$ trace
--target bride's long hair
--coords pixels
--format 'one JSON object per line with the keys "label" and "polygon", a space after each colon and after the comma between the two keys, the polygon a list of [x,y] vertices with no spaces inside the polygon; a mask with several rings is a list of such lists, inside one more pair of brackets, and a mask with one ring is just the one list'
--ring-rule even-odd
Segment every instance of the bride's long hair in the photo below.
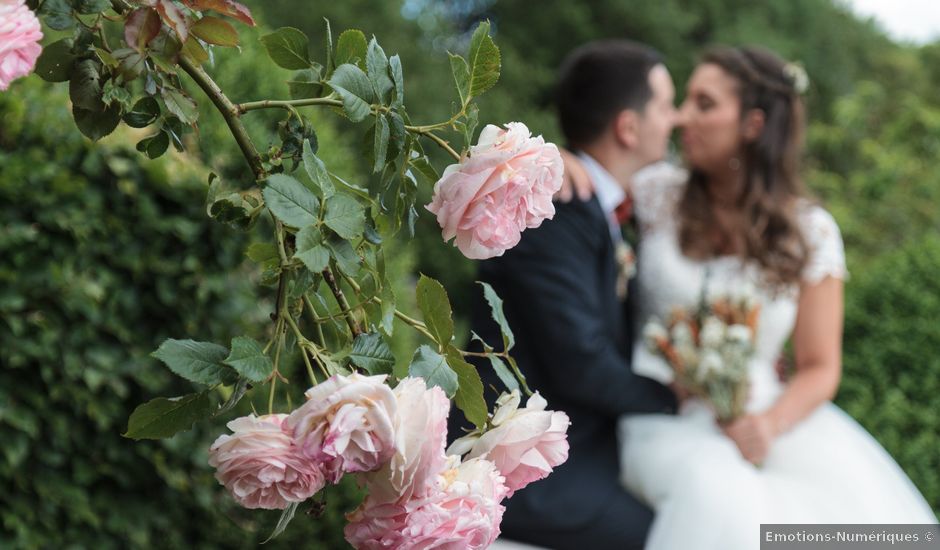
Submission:
{"label": "bride's long hair", "polygon": [[[742,118],[754,108],[764,112],[764,125],[760,136],[742,147],[738,160],[746,182],[736,205],[744,214],[738,227],[732,228],[733,238],[742,238],[744,246],[741,256],[754,261],[762,268],[766,282],[775,287],[784,287],[797,282],[807,262],[809,251],[797,221],[798,198],[807,197],[799,172],[804,129],[804,108],[800,98],[798,76],[775,54],[759,48],[733,48],[723,47],[708,51],[700,62],[717,65],[738,82]],[[688,257],[706,259],[718,253],[710,239],[710,230],[715,223],[707,175],[693,169],[678,208],[681,248]]]}

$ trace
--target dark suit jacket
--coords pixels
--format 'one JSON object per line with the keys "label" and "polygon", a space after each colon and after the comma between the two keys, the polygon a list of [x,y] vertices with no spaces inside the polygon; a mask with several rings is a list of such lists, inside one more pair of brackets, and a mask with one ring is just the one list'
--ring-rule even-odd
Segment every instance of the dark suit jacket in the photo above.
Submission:
{"label": "dark suit jacket", "polygon": [[[525,230],[520,243],[500,257],[480,262],[479,279],[492,285],[504,302],[504,311],[517,341],[512,353],[532,390],[546,397],[550,409],[566,411],[572,422],[567,435],[570,445],[569,459],[546,479],[535,482],[508,500],[504,527],[513,529],[578,529],[597,517],[614,492],[620,490],[615,423],[621,414],[675,411],[675,398],[670,390],[655,381],[633,374],[630,368],[631,346],[630,306],[619,301],[615,289],[617,270],[609,224],[596,198],[557,205],[554,219],[545,221],[539,228]],[[494,349],[503,349],[500,334],[479,288],[475,292],[472,328]],[[487,401],[491,406],[497,394],[488,388],[504,389],[488,362],[476,362],[487,390]],[[457,427],[468,425],[456,408],[451,415],[451,434],[460,435]]]}

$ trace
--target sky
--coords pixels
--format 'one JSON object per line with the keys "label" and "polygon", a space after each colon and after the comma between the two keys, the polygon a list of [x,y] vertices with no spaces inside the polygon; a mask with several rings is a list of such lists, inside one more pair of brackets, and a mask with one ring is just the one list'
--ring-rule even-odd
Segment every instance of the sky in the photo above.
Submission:
{"label": "sky", "polygon": [[877,22],[892,38],[902,41],[914,42],[920,44],[940,39],[940,0],[841,0],[859,15],[874,17]]}

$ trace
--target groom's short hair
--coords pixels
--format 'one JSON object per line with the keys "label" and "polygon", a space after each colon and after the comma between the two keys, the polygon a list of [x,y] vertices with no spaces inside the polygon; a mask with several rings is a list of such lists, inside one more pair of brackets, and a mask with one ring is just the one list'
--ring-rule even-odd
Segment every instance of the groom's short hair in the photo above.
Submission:
{"label": "groom's short hair", "polygon": [[604,133],[615,116],[624,109],[631,109],[642,113],[653,92],[649,83],[649,73],[656,66],[663,63],[662,55],[652,47],[627,40],[611,39],[590,42],[572,51],[561,65],[555,91],[555,99],[561,127],[569,146],[575,148],[591,144]]}

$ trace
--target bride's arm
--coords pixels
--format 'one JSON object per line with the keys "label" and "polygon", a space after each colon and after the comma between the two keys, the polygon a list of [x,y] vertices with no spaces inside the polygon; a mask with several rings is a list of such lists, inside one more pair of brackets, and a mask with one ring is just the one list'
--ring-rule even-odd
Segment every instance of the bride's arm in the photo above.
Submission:
{"label": "bride's arm", "polygon": [[843,329],[843,280],[831,276],[816,284],[804,284],[801,289],[796,324],[793,335],[796,371],[783,394],[766,414],[771,422],[775,435],[785,433],[811,413],[820,405],[834,398],[841,378],[842,335]]}
{"label": "bride's arm", "polygon": [[771,408],[760,414],[744,416],[724,428],[725,433],[735,442],[745,459],[756,464],[763,462],[775,438],[791,429],[824,403],[832,399],[836,393],[841,375],[841,347],[843,324],[843,281],[839,278],[830,276],[817,283],[804,283],[801,288],[793,339],[796,356],[795,364],[796,372],[783,393]]}

